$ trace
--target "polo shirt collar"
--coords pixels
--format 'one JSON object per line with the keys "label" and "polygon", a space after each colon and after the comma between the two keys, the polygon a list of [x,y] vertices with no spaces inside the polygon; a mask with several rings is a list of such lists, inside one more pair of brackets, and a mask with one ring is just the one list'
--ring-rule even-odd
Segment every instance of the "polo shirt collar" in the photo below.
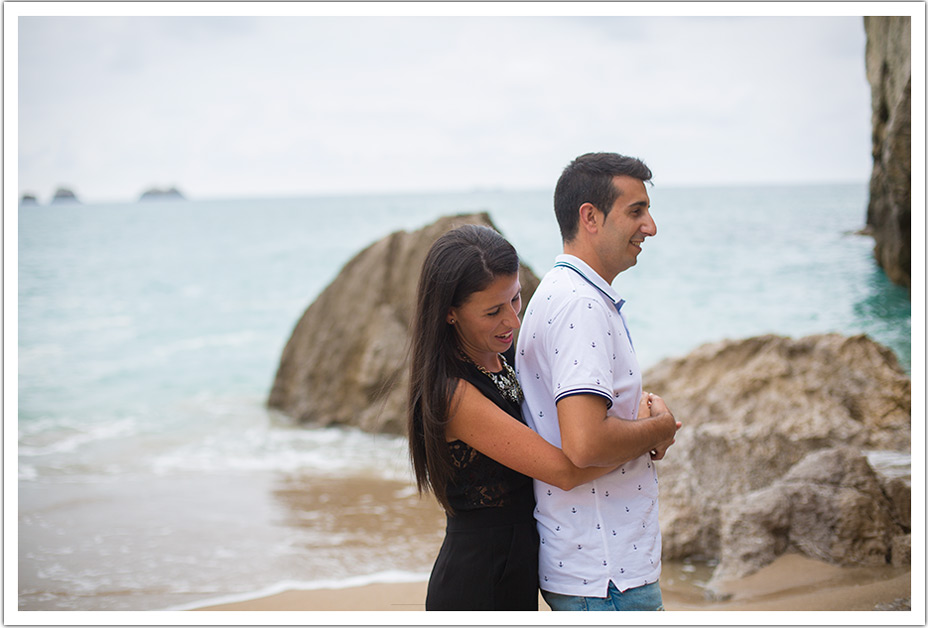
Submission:
{"label": "polo shirt collar", "polygon": [[556,257],[554,266],[568,268],[576,272],[588,282],[596,288],[612,301],[616,309],[620,311],[625,302],[618,294],[608,282],[607,282],[586,263],[581,259],[575,256],[567,254],[561,254]]}

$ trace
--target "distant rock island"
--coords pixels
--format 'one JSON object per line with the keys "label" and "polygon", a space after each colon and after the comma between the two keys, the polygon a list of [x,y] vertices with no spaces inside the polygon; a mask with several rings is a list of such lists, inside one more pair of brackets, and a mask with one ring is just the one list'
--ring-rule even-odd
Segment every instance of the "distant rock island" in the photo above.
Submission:
{"label": "distant rock island", "polygon": [[167,189],[155,188],[149,189],[142,193],[139,200],[141,201],[152,200],[185,200],[184,195],[175,187],[171,187]]}
{"label": "distant rock island", "polygon": [[33,205],[37,205],[38,203],[37,197],[33,194],[29,193],[26,193],[22,195],[20,202],[21,206]]}
{"label": "distant rock island", "polygon": [[72,190],[60,186],[56,191],[51,202],[53,204],[75,204],[80,202],[76,195]]}

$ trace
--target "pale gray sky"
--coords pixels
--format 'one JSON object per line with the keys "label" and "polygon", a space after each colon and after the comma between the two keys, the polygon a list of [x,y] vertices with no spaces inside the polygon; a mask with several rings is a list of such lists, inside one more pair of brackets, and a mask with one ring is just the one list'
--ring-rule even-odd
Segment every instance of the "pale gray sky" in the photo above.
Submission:
{"label": "pale gray sky", "polygon": [[865,73],[865,36],[862,17],[398,17],[220,17],[71,17],[18,17],[18,190],[46,202],[60,184],[89,201],[134,200],[147,187],[176,185],[191,198],[385,192],[552,187],[562,168],[577,154],[603,149],[642,157],[655,171],[655,183],[665,185],[867,181],[870,174],[870,92]]}

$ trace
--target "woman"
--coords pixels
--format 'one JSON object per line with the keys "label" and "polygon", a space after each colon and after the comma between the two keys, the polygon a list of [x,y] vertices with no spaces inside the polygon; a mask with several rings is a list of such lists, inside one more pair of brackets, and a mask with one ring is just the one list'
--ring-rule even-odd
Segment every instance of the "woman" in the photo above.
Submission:
{"label": "woman", "polygon": [[412,348],[408,424],[410,451],[419,491],[431,491],[447,513],[446,535],[429,579],[426,610],[538,610],[537,564],[538,538],[533,516],[534,498],[531,477],[567,490],[608,473],[608,468],[579,469],[559,450],[526,426],[521,413],[522,392],[512,366],[514,333],[520,326],[521,294],[518,257],[513,247],[500,235],[488,227],[468,225],[453,230],[440,237],[429,250],[419,279]]}

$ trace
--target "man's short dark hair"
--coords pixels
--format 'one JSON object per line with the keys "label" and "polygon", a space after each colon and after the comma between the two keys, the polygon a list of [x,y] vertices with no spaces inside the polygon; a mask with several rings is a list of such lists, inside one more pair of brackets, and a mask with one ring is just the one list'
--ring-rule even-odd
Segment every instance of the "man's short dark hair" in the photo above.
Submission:
{"label": "man's short dark hair", "polygon": [[619,194],[613,183],[614,176],[629,176],[645,182],[650,181],[652,174],[650,169],[639,159],[612,153],[587,153],[576,158],[564,170],[557,183],[554,198],[554,206],[563,241],[570,242],[576,236],[579,222],[579,207],[588,201],[607,216]]}

